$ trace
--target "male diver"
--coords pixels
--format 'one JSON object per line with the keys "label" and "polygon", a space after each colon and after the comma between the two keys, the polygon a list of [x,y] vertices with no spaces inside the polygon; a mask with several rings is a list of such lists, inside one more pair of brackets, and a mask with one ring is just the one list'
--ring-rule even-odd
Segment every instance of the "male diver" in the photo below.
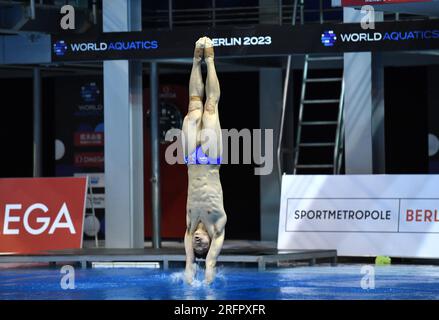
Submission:
{"label": "male diver", "polygon": [[[214,280],[216,261],[223,245],[225,226],[227,218],[223,205],[223,196],[219,173],[221,161],[222,147],[222,140],[220,123],[218,115],[218,104],[220,96],[220,87],[215,68],[213,44],[210,38],[204,37],[196,41],[192,69],[190,77],[189,92],[190,98],[188,112],[183,123],[183,140],[184,154],[188,169],[188,191],[186,219],[187,226],[184,240],[186,256],[185,278],[188,283],[192,283],[196,272],[194,263],[196,258],[205,258],[205,281],[208,285]],[[204,87],[201,69],[202,57],[207,65],[206,94],[206,100],[203,107]]]}

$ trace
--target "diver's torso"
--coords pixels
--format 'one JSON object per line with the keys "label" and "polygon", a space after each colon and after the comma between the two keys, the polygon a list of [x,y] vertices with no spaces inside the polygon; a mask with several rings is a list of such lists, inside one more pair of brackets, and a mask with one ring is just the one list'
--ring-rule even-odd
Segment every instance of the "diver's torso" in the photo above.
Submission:
{"label": "diver's torso", "polygon": [[187,207],[188,223],[190,223],[190,228],[192,232],[194,231],[199,222],[201,222],[205,225],[208,232],[210,235],[214,232],[213,228],[221,218],[225,216],[225,212],[223,206],[223,195],[219,173],[219,165],[188,165],[188,192]]}

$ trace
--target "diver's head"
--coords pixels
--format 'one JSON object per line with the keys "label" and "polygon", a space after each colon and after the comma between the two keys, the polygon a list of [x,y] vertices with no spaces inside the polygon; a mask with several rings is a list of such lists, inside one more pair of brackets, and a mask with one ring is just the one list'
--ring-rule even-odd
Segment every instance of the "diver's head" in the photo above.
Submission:
{"label": "diver's head", "polygon": [[211,240],[207,231],[203,223],[200,222],[193,236],[192,241],[193,248],[195,257],[198,258],[205,259],[209,250],[210,246]]}

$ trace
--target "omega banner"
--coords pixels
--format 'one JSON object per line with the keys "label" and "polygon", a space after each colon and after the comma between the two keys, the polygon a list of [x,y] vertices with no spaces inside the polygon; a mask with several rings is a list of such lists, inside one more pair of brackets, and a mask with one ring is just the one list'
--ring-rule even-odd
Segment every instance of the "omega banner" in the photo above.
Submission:
{"label": "omega banner", "polygon": [[278,242],[278,249],[336,249],[339,256],[371,256],[386,255],[396,257],[439,258],[439,175],[285,175],[282,181],[282,186]]}
{"label": "omega banner", "polygon": [[241,27],[224,27],[172,30],[153,30],[146,32],[103,33],[98,35],[52,35],[52,61],[56,62],[65,61],[90,60],[131,59],[160,59],[187,58],[192,57],[195,41],[200,37],[206,35],[212,38],[216,48],[215,55],[220,57],[247,56],[269,56],[284,55],[296,53],[332,53],[370,51],[418,50],[439,49],[439,20],[383,22],[375,23],[375,29],[362,29],[360,23],[344,24],[314,24],[299,26],[281,25],[261,25]]}
{"label": "omega banner", "polygon": [[12,179],[0,179],[0,254],[36,253],[49,250],[77,249],[82,247],[84,215],[87,178],[34,178]]}

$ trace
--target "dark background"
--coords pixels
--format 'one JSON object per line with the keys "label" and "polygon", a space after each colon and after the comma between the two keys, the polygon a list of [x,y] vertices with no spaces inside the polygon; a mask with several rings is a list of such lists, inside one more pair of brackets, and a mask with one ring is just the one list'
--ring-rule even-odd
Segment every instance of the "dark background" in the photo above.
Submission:
{"label": "dark background", "polygon": [[428,146],[428,132],[429,128],[428,121],[428,67],[399,67],[397,68],[387,68],[385,74],[385,119],[386,159],[386,169],[387,173],[396,174],[403,174],[410,173],[417,174],[428,173],[429,169]]}
{"label": "dark background", "polygon": [[[15,79],[0,79],[1,97],[2,101],[0,123],[0,146],[1,156],[0,177],[31,177],[33,174],[33,108],[32,79],[28,78],[17,78]],[[42,88],[43,92],[42,104],[43,146],[43,174],[46,176],[53,176],[55,171],[54,162],[55,158],[54,143],[54,106],[53,83],[54,79],[44,79]]]}

